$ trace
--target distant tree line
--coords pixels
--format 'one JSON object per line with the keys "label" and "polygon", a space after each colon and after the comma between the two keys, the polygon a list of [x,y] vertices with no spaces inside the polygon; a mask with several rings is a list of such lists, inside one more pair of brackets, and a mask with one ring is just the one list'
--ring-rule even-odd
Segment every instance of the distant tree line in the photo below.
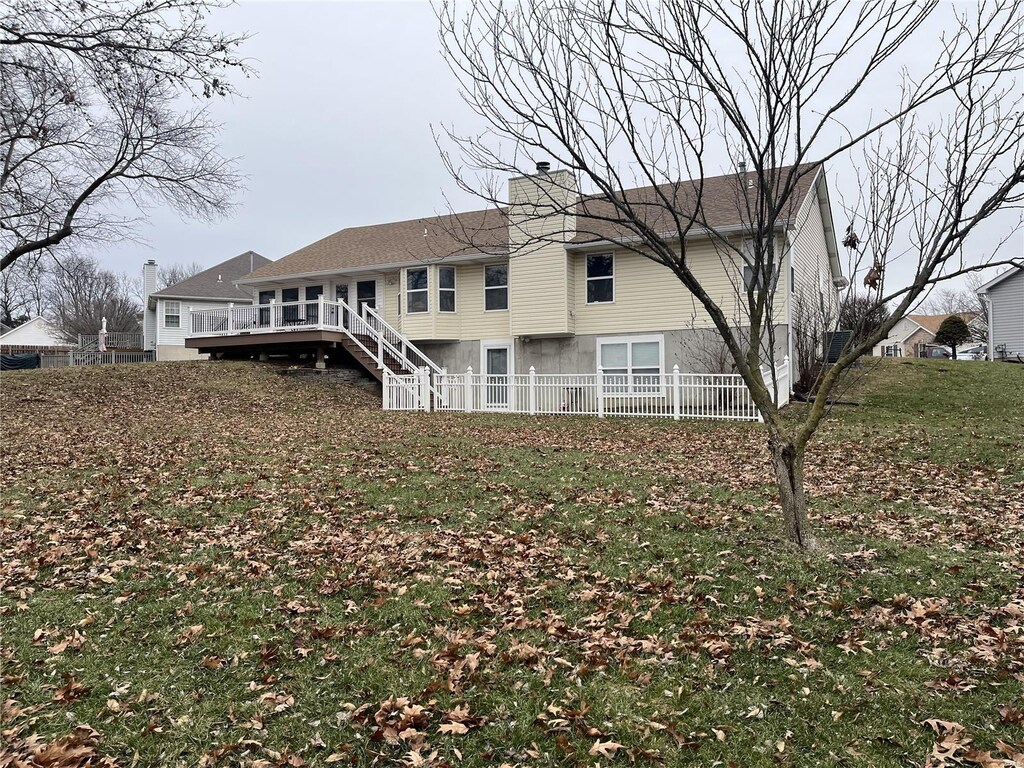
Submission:
{"label": "distant tree line", "polygon": [[[105,317],[109,332],[138,332],[141,327],[143,294],[141,281],[137,278],[102,267],[94,257],[83,255],[65,256],[59,260],[40,255],[21,259],[0,273],[0,320],[9,327],[15,327],[37,316],[44,316],[67,340],[74,340],[79,335],[96,335]],[[166,288],[202,270],[203,266],[193,263],[173,264],[159,272],[158,289]]]}

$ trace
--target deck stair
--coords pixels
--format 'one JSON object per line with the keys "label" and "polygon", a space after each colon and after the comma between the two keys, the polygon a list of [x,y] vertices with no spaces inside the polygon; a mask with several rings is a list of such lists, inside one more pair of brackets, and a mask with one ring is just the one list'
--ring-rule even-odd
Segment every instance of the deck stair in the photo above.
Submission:
{"label": "deck stair", "polygon": [[267,344],[270,336],[285,342],[290,335],[305,332],[327,332],[379,381],[383,381],[386,375],[406,377],[424,373],[431,382],[434,376],[443,373],[442,369],[416,347],[413,342],[385,321],[375,309],[365,304],[357,310],[343,300],[332,301],[323,297],[308,301],[232,306],[214,309],[190,310],[189,338],[232,337],[242,336],[262,339]]}

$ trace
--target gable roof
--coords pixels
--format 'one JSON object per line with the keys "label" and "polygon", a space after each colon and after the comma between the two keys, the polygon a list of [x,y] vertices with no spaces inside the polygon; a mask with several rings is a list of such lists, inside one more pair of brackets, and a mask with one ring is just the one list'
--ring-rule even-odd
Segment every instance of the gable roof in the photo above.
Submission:
{"label": "gable roof", "polygon": [[943,321],[954,314],[960,316],[965,322],[969,323],[975,318],[976,314],[969,312],[956,313],[933,315],[907,315],[907,318],[919,326],[933,335],[937,333]]}
{"label": "gable roof", "polygon": [[1016,275],[1024,275],[1024,267],[1011,267],[1010,269],[999,275],[992,280],[982,286],[977,290],[977,294],[987,293],[990,289],[1003,282],[1003,281]]}
{"label": "gable roof", "polygon": [[0,346],[28,346],[65,347],[69,346],[60,336],[55,328],[41,316],[37,316],[11,329],[0,335]]}
{"label": "gable roof", "polygon": [[255,270],[273,262],[253,251],[247,251],[196,274],[176,284],[150,294],[150,298],[195,299],[218,299],[230,301],[240,300],[251,301],[253,296],[250,291],[238,288],[234,282]]}
{"label": "gable roof", "polygon": [[[247,283],[287,276],[311,275],[358,268],[393,268],[418,262],[431,262],[471,255],[503,255],[508,253],[507,208],[494,208],[460,213],[343,229],[289,254],[256,270],[240,282]],[[672,215],[661,201],[663,194],[683,205],[696,199],[697,182],[687,181],[672,184],[634,188],[621,193],[657,232],[671,233],[675,228]],[[737,173],[704,179],[701,200],[701,217],[712,229],[723,229],[741,224]],[[629,229],[614,221],[588,220],[571,243],[579,245],[611,239],[620,241],[633,235]],[[601,196],[582,196],[576,203],[576,216],[614,218],[614,206]],[[799,167],[804,173],[797,186],[797,196],[793,203],[793,218],[821,174],[814,171],[818,164],[806,164]],[[778,169],[782,174],[792,167]]]}

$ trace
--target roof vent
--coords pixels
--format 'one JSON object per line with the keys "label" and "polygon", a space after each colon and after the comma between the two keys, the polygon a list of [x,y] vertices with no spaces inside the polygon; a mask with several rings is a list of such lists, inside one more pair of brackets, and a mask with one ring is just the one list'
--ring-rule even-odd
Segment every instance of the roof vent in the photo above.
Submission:
{"label": "roof vent", "polygon": [[221,283],[223,282],[221,274],[218,274],[217,283]]}
{"label": "roof vent", "polygon": [[551,168],[551,163],[547,161],[538,161],[536,164],[536,169],[538,173],[548,173]]}

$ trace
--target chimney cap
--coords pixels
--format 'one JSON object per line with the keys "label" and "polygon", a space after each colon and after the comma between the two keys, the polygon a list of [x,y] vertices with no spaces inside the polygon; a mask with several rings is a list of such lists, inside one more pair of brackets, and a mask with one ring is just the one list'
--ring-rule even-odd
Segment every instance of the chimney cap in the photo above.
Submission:
{"label": "chimney cap", "polygon": [[536,164],[536,169],[538,173],[548,173],[551,168],[551,163],[548,161],[538,161]]}
{"label": "chimney cap", "polygon": [[145,263],[148,265],[155,265],[156,263],[154,259],[150,259]]}

